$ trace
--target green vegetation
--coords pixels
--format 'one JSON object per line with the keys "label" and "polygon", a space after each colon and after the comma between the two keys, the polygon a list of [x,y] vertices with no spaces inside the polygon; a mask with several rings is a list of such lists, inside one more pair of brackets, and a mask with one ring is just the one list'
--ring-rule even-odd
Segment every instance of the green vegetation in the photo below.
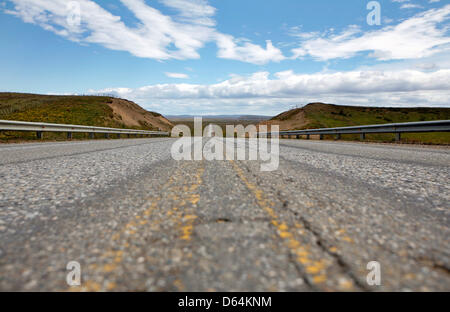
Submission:
{"label": "green vegetation", "polygon": [[[304,118],[303,126],[291,130],[298,130],[320,128],[342,127],[349,126],[392,123],[403,122],[427,121],[438,120],[446,120],[450,119],[450,108],[391,108],[369,107],[342,106],[317,103],[307,105],[303,108],[292,110],[281,114],[273,118],[272,120],[286,121],[291,119],[295,119],[298,114],[303,114]],[[420,143],[450,144],[450,133],[415,133],[411,134],[402,134],[402,141]],[[385,141],[390,141],[394,140],[394,134],[374,134],[366,136],[368,140]],[[342,139],[350,139],[355,140],[359,138],[359,135],[344,135]]]}
{"label": "green vegetation", "polygon": [[[147,130],[154,130],[151,125],[141,124],[141,127],[130,127],[125,125],[121,120],[120,116],[114,115],[113,110],[108,104],[112,103],[113,98],[104,96],[64,96],[42,95],[14,93],[0,93],[0,120],[11,120],[35,122],[41,122],[82,125],[105,127],[124,128],[131,128]],[[6,141],[27,140],[36,138],[36,134],[28,132],[6,132],[0,132],[0,141]],[[45,139],[53,139],[57,140],[66,138],[66,133],[44,133]],[[74,134],[74,139],[86,138],[86,134]],[[156,113],[151,113],[155,116],[159,115]]]}

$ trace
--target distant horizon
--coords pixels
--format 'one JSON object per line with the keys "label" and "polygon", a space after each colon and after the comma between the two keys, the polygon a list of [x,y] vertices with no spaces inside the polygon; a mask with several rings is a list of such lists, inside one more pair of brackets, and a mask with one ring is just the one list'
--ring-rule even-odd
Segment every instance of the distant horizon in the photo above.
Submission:
{"label": "distant horizon", "polygon": [[177,115],[171,115],[169,114],[165,116],[178,117],[184,117],[182,116],[191,117],[215,117],[219,116],[228,117],[235,117],[239,116],[244,117],[244,116],[261,117],[273,117],[270,115],[263,115],[245,114],[217,114],[199,115],[196,114],[192,115],[185,114]]}

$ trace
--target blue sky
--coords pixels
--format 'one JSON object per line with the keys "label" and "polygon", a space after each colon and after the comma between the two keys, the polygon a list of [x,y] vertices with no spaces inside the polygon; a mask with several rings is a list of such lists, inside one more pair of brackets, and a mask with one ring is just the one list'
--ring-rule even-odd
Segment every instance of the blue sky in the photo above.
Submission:
{"label": "blue sky", "polygon": [[380,9],[380,25],[369,25],[367,15],[375,11],[373,6],[366,8],[370,1],[358,0],[337,1],[333,0],[300,1],[296,0],[259,1],[251,0],[115,0],[111,1],[95,0],[0,0],[0,90],[52,94],[88,94],[109,93],[135,101],[145,108],[167,114],[276,114],[292,107],[318,101],[347,105],[386,106],[450,106],[450,4],[443,0],[375,0]]}

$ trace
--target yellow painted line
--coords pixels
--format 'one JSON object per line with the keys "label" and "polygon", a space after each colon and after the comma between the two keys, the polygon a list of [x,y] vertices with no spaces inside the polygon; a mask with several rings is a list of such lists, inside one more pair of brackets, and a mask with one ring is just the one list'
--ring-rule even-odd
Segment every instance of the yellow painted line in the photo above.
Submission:
{"label": "yellow painted line", "polygon": [[[133,219],[120,230],[111,236],[112,244],[110,245],[115,245],[115,242],[126,236],[126,237],[130,237],[136,234],[140,228],[146,225],[147,221],[142,219],[149,216],[153,210],[157,208],[157,198],[150,198],[150,206],[144,211],[142,216],[134,217],[142,221],[137,223]],[[115,271],[122,262],[124,252],[129,246],[128,240],[125,240],[123,244],[118,246],[118,248],[111,249],[105,252],[101,257],[106,263],[100,269],[101,273],[107,274]],[[77,287],[71,287],[68,291],[79,292],[98,292],[103,290],[112,291],[116,286],[116,284],[111,282],[107,284],[104,288],[98,283],[92,280],[88,280],[84,282],[82,280],[82,285]],[[97,269],[96,265],[90,269]]]}
{"label": "yellow painted line", "polygon": [[[327,270],[331,263],[324,259],[317,260],[313,258],[313,256],[309,250],[308,246],[303,246],[295,237],[293,233],[303,234],[302,225],[298,223],[295,224],[295,228],[291,230],[286,223],[282,222],[274,210],[275,203],[267,198],[262,190],[248,180],[243,171],[234,161],[230,161],[234,169],[239,177],[247,187],[254,195],[259,206],[270,216],[272,225],[276,228],[278,237],[282,239],[285,245],[289,248],[290,252],[296,256],[296,260],[304,269],[305,273],[309,276],[311,281],[319,286],[327,281]],[[339,281],[339,289],[347,291],[350,291],[355,289],[352,281],[343,277]],[[330,251],[334,253],[338,251],[336,247],[331,247]],[[351,242],[351,238],[344,236],[344,240]],[[345,230],[340,230],[339,235],[345,234]],[[312,202],[307,204],[312,206]]]}
{"label": "yellow painted line", "polygon": [[242,169],[233,161],[231,161],[233,167],[239,177],[247,187],[254,195],[259,206],[270,216],[272,225],[276,228],[278,236],[284,241],[284,243],[296,257],[297,262],[299,262],[312,282],[316,284],[321,284],[327,281],[326,271],[328,264],[326,260],[320,260],[318,261],[313,259],[309,251],[307,246],[303,246],[295,237],[289,228],[287,224],[281,221],[273,209],[274,203],[266,198],[263,191],[259,189],[256,185],[250,182],[245,175]]}
{"label": "yellow painted line", "polygon": [[[188,202],[194,207],[200,199],[200,195],[196,193],[203,181],[202,176],[204,172],[204,168],[198,168],[193,178],[182,182],[186,184],[182,187],[177,186],[173,175],[168,180],[161,188],[172,193],[168,198],[174,202],[172,208],[167,212],[167,216],[177,224],[177,228],[180,233],[179,238],[184,241],[191,241],[195,221],[197,217],[193,213],[187,206]],[[120,230],[111,236],[112,246],[117,246],[105,252],[101,257],[102,261],[107,263],[99,267],[95,266],[90,268],[104,274],[108,274],[114,272],[122,263],[124,251],[129,247],[128,241],[148,224],[148,219],[157,207],[162,199],[159,197],[152,197],[147,200],[151,204],[141,215],[137,215]],[[77,291],[96,292],[104,290],[111,291],[115,289],[116,284],[111,282],[106,285],[101,285],[93,280],[87,280],[78,287],[71,287],[69,291]],[[180,290],[184,288],[180,280],[174,284]],[[125,240],[119,247],[116,242],[121,240]],[[181,198],[177,193],[179,194],[181,190],[188,190],[185,193],[181,192]]]}
{"label": "yellow painted line", "polygon": [[[201,168],[197,169],[194,179],[195,181],[190,185],[188,192],[183,193],[183,197],[185,197],[185,201],[183,202],[182,206],[186,206],[186,201],[190,203],[193,206],[197,205],[200,199],[200,195],[196,192],[203,182],[202,176],[203,176],[205,170],[202,166]],[[192,240],[192,235],[194,227],[194,223],[197,217],[194,213],[189,214],[189,211],[193,211],[192,206],[191,209],[188,208],[187,214],[182,217],[181,222],[178,223],[181,228],[181,240],[188,241]]]}
{"label": "yellow painted line", "polygon": [[[158,205],[159,197],[151,197],[146,200],[151,203],[150,204],[141,215],[136,216],[135,219],[141,221],[137,222],[134,219],[129,222],[120,230],[111,236],[112,246],[116,245],[115,242],[126,236],[128,238],[136,234],[139,228],[144,226],[149,222],[144,219],[149,217],[153,211]],[[106,251],[100,258],[107,263],[100,268],[100,272],[107,274],[115,271],[121,263],[123,258],[123,249],[129,248],[129,242],[126,240],[120,247],[120,245],[116,248]],[[102,290],[103,288],[100,284],[94,281],[88,280],[84,282],[83,281],[81,286],[75,287],[71,287],[68,291],[81,292],[97,292]],[[171,176],[166,183],[161,188],[164,189],[170,186],[174,182]],[[117,286],[113,283],[109,283],[104,289],[111,291]],[[92,269],[97,269],[97,265]]]}

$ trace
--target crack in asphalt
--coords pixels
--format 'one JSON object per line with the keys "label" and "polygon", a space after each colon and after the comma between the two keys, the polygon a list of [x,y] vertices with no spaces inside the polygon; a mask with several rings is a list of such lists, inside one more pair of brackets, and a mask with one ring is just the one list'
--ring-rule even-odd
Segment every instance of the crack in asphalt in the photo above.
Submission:
{"label": "crack in asphalt", "polygon": [[263,222],[270,223],[270,219],[266,218],[254,218],[250,219],[248,218],[244,218],[232,219],[224,217],[219,217],[221,218],[215,218],[203,219],[196,222],[195,221],[195,225],[206,225],[210,224],[231,223],[238,224],[255,223],[259,223]]}
{"label": "crack in asphalt", "polygon": [[[272,186],[270,187],[274,192],[278,198],[281,203],[283,208],[287,208],[291,213],[298,217],[303,226],[309,233],[313,235],[315,243],[322,251],[330,256],[335,260],[335,264],[340,268],[344,275],[351,279],[354,284],[355,285],[362,290],[366,291],[370,291],[372,290],[359,280],[352,272],[348,263],[341,257],[336,253],[331,252],[327,247],[326,240],[313,228],[312,224],[297,212],[293,210],[289,207],[289,202],[283,198],[279,190]],[[289,259],[294,262],[298,270],[302,275],[307,276],[302,267],[300,267],[298,263],[291,253],[289,253]],[[259,177],[252,172],[245,164],[245,170],[253,176],[255,180],[260,181]],[[315,288],[314,284],[308,282],[308,278],[305,279],[310,287]]]}
{"label": "crack in asphalt", "polygon": [[330,247],[326,240],[321,236],[319,232],[314,229],[311,223],[302,216],[295,212],[289,208],[289,211],[293,212],[297,216],[298,216],[305,229],[310,232],[314,236],[316,244],[322,251],[330,256],[335,259],[335,263],[340,267],[344,274],[351,279],[356,286],[365,291],[369,291],[373,290],[363,283],[361,283],[359,279],[355,276],[351,270],[350,265],[338,254],[330,251]]}
{"label": "crack in asphalt", "polygon": [[[289,261],[295,268],[299,275],[303,280],[312,290],[317,291],[324,290],[319,285],[325,281],[326,277],[323,270],[324,268],[322,263],[313,259],[309,259],[308,253],[304,249],[298,241],[293,238],[287,227],[280,217],[276,216],[271,222],[275,231],[285,244],[287,242],[288,252],[287,254]],[[259,182],[259,178],[255,175],[254,175],[246,165],[243,165],[244,169]],[[271,208],[260,207],[270,214],[273,213]],[[257,198],[257,202],[262,200]]]}

